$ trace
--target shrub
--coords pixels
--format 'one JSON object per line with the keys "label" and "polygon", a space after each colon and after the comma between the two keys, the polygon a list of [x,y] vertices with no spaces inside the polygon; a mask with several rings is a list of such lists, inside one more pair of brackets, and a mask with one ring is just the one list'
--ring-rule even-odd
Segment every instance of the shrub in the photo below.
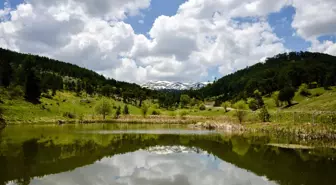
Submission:
{"label": "shrub", "polygon": [[304,83],[299,87],[298,93],[299,91],[299,94],[303,96],[307,96],[311,95],[310,91],[308,89],[308,85]]}
{"label": "shrub", "polygon": [[125,105],[123,111],[124,116],[125,115],[129,115],[129,113],[130,115],[129,110],[127,105]]}
{"label": "shrub", "polygon": [[72,119],[75,119],[76,117],[77,116],[73,113],[69,112],[64,112],[63,114],[63,118],[64,117]]}
{"label": "shrub", "polygon": [[122,107],[118,106],[115,114],[115,119],[118,119],[120,116],[121,112],[121,108]]}
{"label": "shrub", "polygon": [[226,101],[225,103],[224,101],[221,105],[224,109],[225,112],[228,112],[228,108],[230,105],[230,103]]}
{"label": "shrub", "polygon": [[176,115],[175,111],[173,111],[169,113],[169,116],[175,117]]}
{"label": "shrub", "polygon": [[246,111],[247,107],[244,101],[242,100],[239,101],[234,104],[234,107],[236,110],[235,116],[237,117],[241,125],[242,121],[243,122],[247,112]]}
{"label": "shrub", "polygon": [[275,92],[272,94],[272,98],[276,106],[276,107],[280,107],[280,102],[278,96],[279,98],[279,92]]}
{"label": "shrub", "polygon": [[181,111],[180,114],[181,118],[184,119],[185,119],[185,118],[188,114],[188,112],[186,111]]}
{"label": "shrub", "polygon": [[43,93],[41,96],[48,99],[53,99],[53,98],[50,94],[46,93]]}
{"label": "shrub", "polygon": [[8,89],[8,95],[10,99],[14,99],[19,98],[24,96],[24,93],[21,87],[19,86],[10,86]]}
{"label": "shrub", "polygon": [[153,110],[152,113],[152,115],[161,115],[161,112],[157,110]]}
{"label": "shrub", "polygon": [[270,120],[270,115],[266,107],[264,105],[260,111],[259,116],[259,117],[262,122],[269,122]]}
{"label": "shrub", "polygon": [[144,102],[144,104],[142,104],[141,108],[141,112],[144,118],[145,116],[146,118],[146,116],[148,112],[148,108],[149,110],[148,106],[148,104],[147,106]]}
{"label": "shrub", "polygon": [[248,102],[248,107],[253,111],[257,110],[258,108],[258,104],[256,99],[252,98],[253,99],[249,99]]}
{"label": "shrub", "polygon": [[206,107],[203,103],[199,108],[199,110],[203,111],[206,110]]}

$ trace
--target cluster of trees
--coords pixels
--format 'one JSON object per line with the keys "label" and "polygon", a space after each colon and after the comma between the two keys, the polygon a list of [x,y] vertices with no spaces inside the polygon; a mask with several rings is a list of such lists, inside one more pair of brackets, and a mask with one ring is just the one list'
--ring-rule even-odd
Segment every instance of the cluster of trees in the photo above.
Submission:
{"label": "cluster of trees", "polygon": [[85,93],[89,95],[96,94],[114,98],[121,97],[124,102],[133,104],[141,107],[143,101],[148,98],[156,98],[158,92],[143,88],[136,84],[117,81],[113,79],[107,79],[93,71],[71,64],[43,57],[27,54],[23,54],[0,48],[0,86],[7,87],[21,87],[26,100],[34,103],[38,103],[42,93],[46,93],[51,91],[54,96],[58,90],[66,90],[75,92],[79,95]]}
{"label": "cluster of trees", "polygon": [[[259,63],[223,77],[215,82],[199,90],[199,94],[202,94],[204,98],[217,97],[218,102],[223,102],[227,100],[233,100],[237,101],[241,99],[246,99],[254,96],[254,91],[258,89],[261,95],[270,95],[275,91],[280,91],[289,93],[289,89],[297,89],[301,84],[305,83],[312,87],[315,86],[329,88],[327,87],[336,85],[336,57],[321,53],[301,52],[291,52],[277,55],[273,58],[269,58],[263,63]],[[281,96],[280,98],[286,97]]]}
{"label": "cluster of trees", "polygon": [[[105,121],[106,116],[110,115],[112,112],[113,107],[113,103],[112,103],[107,99],[103,99],[99,102],[98,102],[95,108],[96,112],[102,116]],[[130,114],[129,110],[128,105],[125,104],[123,108],[123,110],[121,110],[121,106],[116,107],[116,110],[114,114],[114,118],[117,119],[119,118],[121,114],[125,115],[129,115]]]}

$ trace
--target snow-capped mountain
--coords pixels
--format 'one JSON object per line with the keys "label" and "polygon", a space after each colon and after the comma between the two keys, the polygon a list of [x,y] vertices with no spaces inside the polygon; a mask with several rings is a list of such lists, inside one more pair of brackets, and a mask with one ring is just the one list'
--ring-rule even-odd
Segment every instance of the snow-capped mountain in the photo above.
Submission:
{"label": "snow-capped mountain", "polygon": [[140,85],[143,87],[154,90],[184,90],[195,89],[193,90],[200,89],[210,83],[208,82],[204,82],[186,83],[179,82],[161,81],[151,81]]}

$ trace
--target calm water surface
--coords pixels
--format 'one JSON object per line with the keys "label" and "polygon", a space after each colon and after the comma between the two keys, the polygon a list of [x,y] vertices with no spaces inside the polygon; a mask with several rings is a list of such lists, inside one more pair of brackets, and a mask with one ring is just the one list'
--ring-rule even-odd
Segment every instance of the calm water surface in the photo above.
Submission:
{"label": "calm water surface", "polygon": [[[130,125],[93,125],[79,126],[71,125],[69,126],[11,126],[0,132],[0,185],[92,185],[122,185],[126,184],[137,185],[168,185],[172,184],[185,185],[239,185],[252,184],[261,185],[265,184],[322,185],[336,184],[336,164],[334,160],[336,153],[335,149],[318,147],[313,149],[301,148],[294,149],[269,145],[283,140],[276,140],[260,136],[230,136],[211,131],[192,130],[178,126]],[[296,141],[284,140],[289,143]]]}

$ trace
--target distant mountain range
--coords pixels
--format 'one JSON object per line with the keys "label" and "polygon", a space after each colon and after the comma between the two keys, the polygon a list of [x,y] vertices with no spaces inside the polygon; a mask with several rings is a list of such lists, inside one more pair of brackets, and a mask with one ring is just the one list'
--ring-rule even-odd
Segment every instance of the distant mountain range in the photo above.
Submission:
{"label": "distant mountain range", "polygon": [[184,90],[195,89],[193,90],[200,89],[210,83],[208,82],[203,82],[185,83],[179,82],[161,81],[151,81],[140,85],[143,87],[154,90]]}

